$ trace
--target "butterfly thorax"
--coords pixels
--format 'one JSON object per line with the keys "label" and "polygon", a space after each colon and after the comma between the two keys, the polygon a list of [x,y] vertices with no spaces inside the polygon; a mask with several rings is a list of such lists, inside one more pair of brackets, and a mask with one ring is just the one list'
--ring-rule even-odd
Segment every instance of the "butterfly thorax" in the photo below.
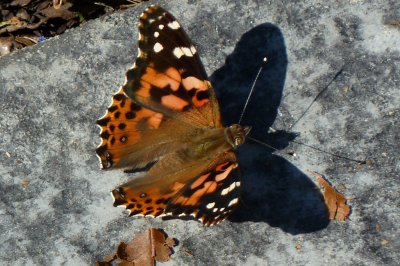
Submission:
{"label": "butterfly thorax", "polygon": [[243,127],[237,124],[234,124],[225,128],[209,128],[197,129],[186,136],[181,142],[185,143],[179,153],[182,158],[193,160],[209,160],[214,159],[216,154],[222,154],[236,148],[244,143],[246,136],[250,131],[250,127]]}

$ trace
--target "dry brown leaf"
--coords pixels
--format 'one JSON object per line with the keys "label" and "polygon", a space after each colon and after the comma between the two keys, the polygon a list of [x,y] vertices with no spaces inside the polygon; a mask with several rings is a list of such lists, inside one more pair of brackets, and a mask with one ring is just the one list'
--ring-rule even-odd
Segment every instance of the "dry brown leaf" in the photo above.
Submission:
{"label": "dry brown leaf", "polygon": [[343,195],[336,191],[324,177],[320,174],[314,173],[316,177],[317,182],[319,185],[323,194],[324,200],[328,210],[329,215],[329,219],[332,220],[345,221],[348,217],[350,213],[350,206],[346,205],[347,199]]}
{"label": "dry brown leaf", "polygon": [[97,265],[110,265],[115,260],[119,259],[121,261],[117,264],[121,266],[130,265],[141,265],[145,266],[149,265],[153,266],[155,261],[162,262],[168,261],[172,253],[172,247],[176,245],[176,243],[174,239],[166,237],[166,234],[160,230],[152,228],[144,232],[135,236],[131,241],[127,243],[121,242],[119,245],[115,254],[107,258],[113,258],[101,262],[97,262]]}
{"label": "dry brown leaf", "polygon": [[387,25],[393,26],[400,27],[400,21],[395,21],[387,23]]}
{"label": "dry brown leaf", "polygon": [[57,9],[56,9],[52,6],[48,6],[48,7],[41,10],[40,13],[46,17],[47,19],[56,18],[61,18],[68,21],[69,20],[76,17],[77,15],[75,12],[69,11],[69,7],[70,8],[73,6],[72,3],[65,3]]}
{"label": "dry brown leaf", "polygon": [[10,5],[13,6],[22,6],[22,7],[27,5],[33,0],[15,0],[11,2]]}
{"label": "dry brown leaf", "polygon": [[302,247],[302,245],[298,243],[298,244],[295,245],[295,249],[298,251],[300,251],[300,250]]}
{"label": "dry brown leaf", "polygon": [[16,37],[15,40],[17,42],[24,45],[25,46],[30,46],[35,44],[39,41],[36,40],[39,39],[35,36],[18,36],[20,37]]}

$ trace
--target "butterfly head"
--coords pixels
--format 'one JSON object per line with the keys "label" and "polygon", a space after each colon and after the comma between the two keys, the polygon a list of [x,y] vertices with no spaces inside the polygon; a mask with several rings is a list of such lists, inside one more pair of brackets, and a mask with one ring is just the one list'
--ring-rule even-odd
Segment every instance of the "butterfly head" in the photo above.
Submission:
{"label": "butterfly head", "polygon": [[229,143],[230,143],[233,148],[236,148],[244,143],[247,135],[248,135],[251,129],[251,127],[246,126],[244,127],[238,124],[234,124],[229,127],[225,128],[225,135],[228,142]]}

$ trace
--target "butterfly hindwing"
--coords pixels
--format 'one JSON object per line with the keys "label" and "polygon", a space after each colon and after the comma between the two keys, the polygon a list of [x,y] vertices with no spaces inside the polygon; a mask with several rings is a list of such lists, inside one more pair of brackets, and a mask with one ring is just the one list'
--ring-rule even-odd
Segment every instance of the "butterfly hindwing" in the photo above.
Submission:
{"label": "butterfly hindwing", "polygon": [[209,171],[204,173],[185,186],[174,198],[169,201],[166,209],[166,213],[174,217],[191,216],[199,220],[206,226],[216,224],[227,218],[239,202],[239,191],[241,183],[237,163],[229,161],[218,164]]}
{"label": "butterfly hindwing", "polygon": [[[196,218],[206,225],[212,225],[218,223],[226,218],[233,210],[236,206],[239,200],[239,196],[240,180],[236,162],[230,161],[225,161],[217,164],[210,169],[202,172],[196,176],[189,182],[183,178],[169,182],[165,179],[159,182],[158,187],[145,181],[152,175],[143,176],[136,180],[131,181],[112,191],[114,199],[114,206],[123,206],[129,211],[131,215],[181,217]],[[193,173],[192,169],[197,166],[191,165],[188,170],[182,173],[182,176]]]}

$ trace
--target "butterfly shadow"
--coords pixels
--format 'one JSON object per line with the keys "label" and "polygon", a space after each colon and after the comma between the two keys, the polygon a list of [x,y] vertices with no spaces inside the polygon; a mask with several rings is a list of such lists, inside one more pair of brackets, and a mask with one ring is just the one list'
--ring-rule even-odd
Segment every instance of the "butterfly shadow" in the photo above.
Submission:
{"label": "butterfly shadow", "polygon": [[[238,121],[250,89],[263,58],[267,56],[267,63],[263,68],[241,123],[243,125],[253,127],[250,136],[280,149],[286,147],[288,142],[297,136],[292,133],[283,131],[279,138],[274,135],[268,134],[268,130],[276,118],[284,86],[288,61],[283,36],[279,28],[269,23],[265,23],[255,27],[243,35],[237,44],[233,53],[228,56],[223,67],[214,72],[211,79],[220,102],[221,110],[225,125],[230,125]],[[233,222],[238,223],[249,221],[256,222],[265,222],[292,234],[304,233],[317,231],[327,227],[329,221],[326,215],[326,210],[321,193],[314,183],[301,171],[285,159],[272,153],[271,149],[248,140],[238,151],[239,162],[242,175],[242,183],[241,204],[229,219]]]}

